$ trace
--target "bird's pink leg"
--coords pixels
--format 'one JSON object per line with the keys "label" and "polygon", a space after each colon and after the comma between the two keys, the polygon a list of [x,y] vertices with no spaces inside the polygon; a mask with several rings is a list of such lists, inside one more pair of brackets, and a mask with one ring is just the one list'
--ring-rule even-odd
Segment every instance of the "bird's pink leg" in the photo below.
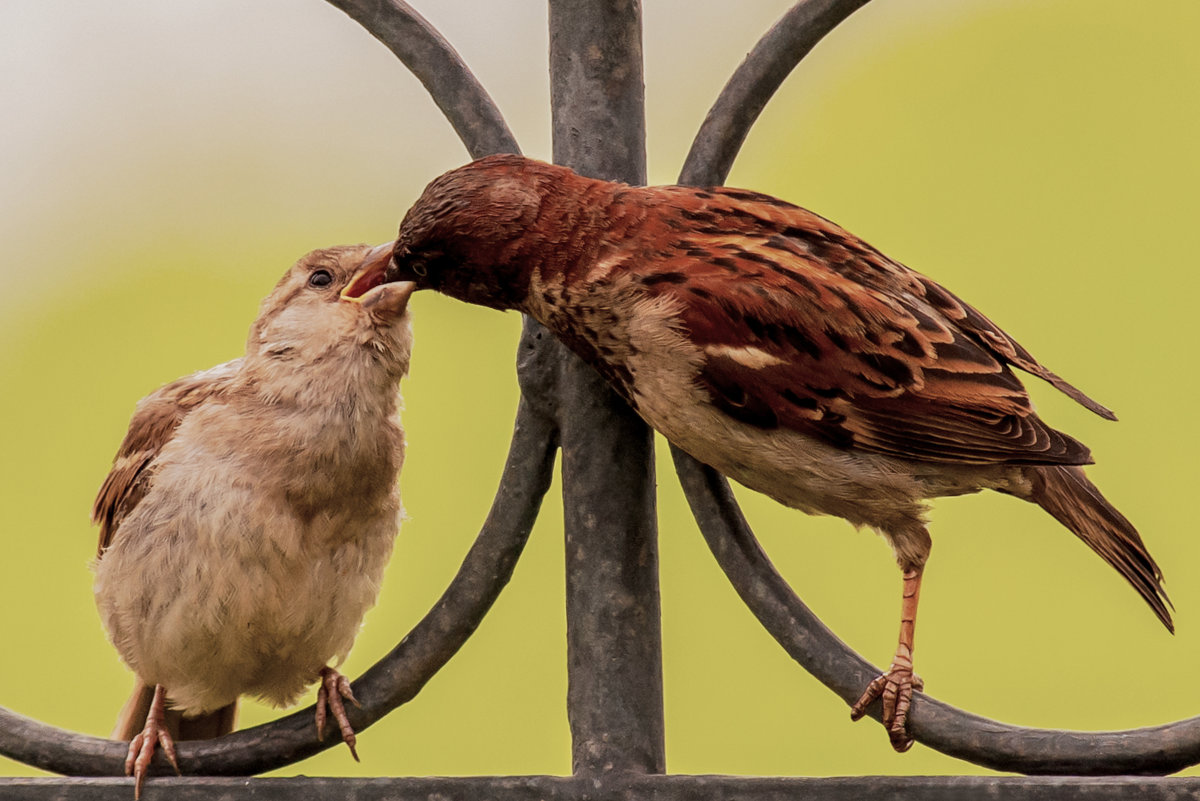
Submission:
{"label": "bird's pink leg", "polygon": [[899,641],[896,653],[888,670],[871,682],[851,710],[851,720],[857,720],[865,714],[867,706],[877,698],[881,698],[883,706],[882,720],[894,749],[899,752],[907,751],[915,742],[909,735],[906,728],[907,717],[911,704],[913,691],[923,689],[923,682],[913,673],[913,654],[915,621],[923,568],[907,569],[903,575],[903,592]]}
{"label": "bird's pink leg", "polygon": [[166,702],[165,687],[156,684],[153,698],[143,730],[133,737],[130,743],[125,762],[125,774],[135,778],[135,801],[139,799],[144,778],[150,765],[157,745],[161,745],[167,758],[177,773],[180,773],[174,742],[167,728],[166,721]]}
{"label": "bird's pink leg", "polygon": [[348,679],[333,668],[325,667],[320,670],[321,679],[316,706],[316,724],[318,740],[324,740],[327,712],[331,713],[339,728],[343,739],[355,760],[359,761],[356,749],[356,736],[347,716],[343,700],[348,700],[356,706],[362,707],[353,695]]}

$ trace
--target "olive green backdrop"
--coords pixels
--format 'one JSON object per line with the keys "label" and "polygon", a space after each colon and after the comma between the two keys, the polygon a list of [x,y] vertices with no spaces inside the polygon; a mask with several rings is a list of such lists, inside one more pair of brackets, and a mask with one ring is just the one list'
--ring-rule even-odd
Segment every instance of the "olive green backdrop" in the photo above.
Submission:
{"label": "olive green backdrop", "polygon": [[[1035,381],[1030,387],[1045,418],[1093,446],[1092,478],[1143,531],[1176,606],[1179,635],[1169,637],[1123,580],[1045,514],[1014,499],[991,494],[938,502],[931,518],[934,543],[917,634],[917,667],[933,695],[977,713],[1031,726],[1107,729],[1157,724],[1200,712],[1200,544],[1192,512],[1200,437],[1193,349],[1200,227],[1200,5],[1190,0],[874,0],[818,48],[765,111],[729,181],[783,197],[826,215],[976,304],[1054,369],[1120,414],[1120,424],[1105,423]],[[57,726],[106,734],[132,682],[103,635],[91,599],[88,565],[96,541],[87,513],[138,398],[172,378],[237,356],[260,299],[303,251],[333,243],[387,240],[426,181],[467,159],[452,132],[401,65],[353,22],[319,0],[123,2],[68,7],[23,0],[0,10],[0,440],[0,704]],[[791,662],[741,605],[706,551],[665,460],[660,464],[661,545],[668,768],[673,772],[807,774],[978,772],[921,746],[896,756],[876,723],[850,724],[847,707]],[[415,700],[360,737],[361,766],[341,746],[281,773],[381,775],[569,773],[561,520],[554,490],[515,578],[475,637]],[[512,365],[520,319],[422,294],[413,303],[417,350],[404,392],[410,449],[402,486],[408,513],[378,606],[369,616],[346,670],[355,676],[389,649],[440,595],[485,515],[503,462],[517,397]],[[707,106],[744,53],[789,3],[645,0],[650,180],[670,183]],[[799,593],[843,639],[880,665],[890,657],[897,628],[900,577],[882,540],[836,520],[807,518],[743,491],[744,505],[768,552]],[[416,2],[447,35],[497,99],[528,155],[549,155],[544,3]],[[267,721],[275,711],[249,703],[244,723]],[[0,774],[36,773],[0,759]]]}

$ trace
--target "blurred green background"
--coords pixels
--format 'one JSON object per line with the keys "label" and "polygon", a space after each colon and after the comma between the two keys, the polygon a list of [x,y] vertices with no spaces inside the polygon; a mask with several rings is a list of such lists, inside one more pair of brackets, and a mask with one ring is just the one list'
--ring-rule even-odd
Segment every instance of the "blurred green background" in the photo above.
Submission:
{"label": "blurred green background", "polygon": [[[1200,437],[1192,347],[1200,233],[1199,3],[1179,0],[874,0],[818,48],[766,109],[729,180],[810,206],[978,305],[1051,367],[1120,414],[1120,424],[1107,424],[1037,383],[1031,387],[1044,417],[1094,448],[1093,480],[1139,527],[1166,575],[1180,634],[1168,636],[1131,588],[1047,515],[1014,499],[991,494],[938,502],[917,640],[917,668],[935,696],[976,713],[1030,726],[1111,729],[1159,724],[1199,711],[1200,549],[1189,504]],[[99,627],[87,572],[96,541],[87,513],[137,399],[168,380],[238,355],[259,300],[302,252],[332,243],[386,241],[425,182],[468,158],[417,82],[358,25],[319,0],[193,0],[58,4],[5,2],[0,29],[0,435],[0,705],[60,727],[106,735],[132,683]],[[876,723],[850,724],[847,707],[790,661],[736,599],[696,532],[666,460],[660,470],[668,770],[675,772],[772,774],[967,773],[980,771],[920,746],[896,756]],[[361,766],[339,747],[280,772],[340,775],[569,773],[560,513],[555,489],[513,581],[476,635],[418,697],[360,737]],[[402,484],[408,514],[378,607],[369,616],[346,670],[356,676],[402,637],[444,589],[488,509],[506,449],[517,397],[512,365],[519,319],[423,294],[413,302],[418,346],[404,390],[410,449]],[[671,183],[699,121],[730,71],[788,3],[648,0],[644,14],[651,182]],[[899,574],[883,541],[836,520],[808,518],[743,491],[745,508],[772,558],[804,599],[847,643],[880,665],[890,657],[897,628]],[[417,0],[495,96],[528,155],[550,154],[544,3]],[[277,712],[250,702],[243,723],[266,721]],[[31,775],[37,771],[0,759],[0,774]]]}

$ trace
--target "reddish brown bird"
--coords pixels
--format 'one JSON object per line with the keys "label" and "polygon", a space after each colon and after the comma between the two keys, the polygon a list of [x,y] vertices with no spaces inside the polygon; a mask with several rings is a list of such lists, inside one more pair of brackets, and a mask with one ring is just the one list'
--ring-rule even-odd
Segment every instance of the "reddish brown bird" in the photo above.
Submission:
{"label": "reddish brown bird", "polygon": [[396,479],[404,458],[404,436],[398,416],[398,382],[408,369],[412,333],[406,307],[413,285],[389,284],[351,298],[341,294],[358,271],[375,273],[391,259],[389,246],[353,246],[314,251],[295,263],[264,302],[250,332],[244,357],[170,383],[140,402],[92,513],[101,530],[95,573],[95,598],[110,639],[140,681],[113,734],[131,741],[125,766],[139,791],[158,744],[178,771],[173,740],[211,738],[232,730],[238,696],[249,693],[277,705],[292,704],[308,685],[319,680],[316,735],[323,740],[326,716],[331,713],[356,760],[355,739],[342,699],[355,702],[347,679],[328,664],[346,657],[366,612],[374,603],[399,524],[400,502]]}
{"label": "reddish brown bird", "polygon": [[808,513],[834,515],[880,532],[892,546],[904,577],[899,645],[889,670],[869,685],[851,712],[858,719],[872,700],[882,697],[883,718],[894,748],[905,751],[912,743],[905,726],[915,681],[912,663],[913,633],[921,576],[932,543],[924,522],[928,499],[992,489],[1036,503],[1078,536],[1129,581],[1167,627],[1173,628],[1159,570],[1135,529],[1088,480],[1079,466],[1093,461],[1086,446],[1040,421],[1013,367],[1032,373],[1107,420],[1115,416],[1043,366],[988,318],[933,281],[899,264],[837,225],[811,212],[764,194],[730,188],[640,187],[584,178],[565,168],[508,155],[483,159],[434,179],[402,222],[391,268],[361,284],[405,279],[468,302],[530,314],[603,375],[647,422],[686,452],[754,490]]}

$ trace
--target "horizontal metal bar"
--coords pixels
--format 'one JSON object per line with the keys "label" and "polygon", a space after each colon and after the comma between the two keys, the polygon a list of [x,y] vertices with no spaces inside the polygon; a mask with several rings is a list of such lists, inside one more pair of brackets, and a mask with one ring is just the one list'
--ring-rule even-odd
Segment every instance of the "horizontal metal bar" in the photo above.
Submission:
{"label": "horizontal metal bar", "polygon": [[[876,776],[820,778],[756,778],[706,775],[622,775],[592,779],[546,776],[431,778],[275,778],[253,779],[160,777],[147,780],[142,796],[145,801],[170,798],[176,801],[230,801],[252,797],[258,801],[288,801],[313,798],[365,801],[640,801],[858,801],[863,798],[922,801],[1114,801],[1137,798],[1141,801],[1200,799],[1200,778],[1147,778],[943,776],[932,777]],[[111,779],[0,779],[0,797],[10,801],[129,801],[132,797],[132,780]]]}

